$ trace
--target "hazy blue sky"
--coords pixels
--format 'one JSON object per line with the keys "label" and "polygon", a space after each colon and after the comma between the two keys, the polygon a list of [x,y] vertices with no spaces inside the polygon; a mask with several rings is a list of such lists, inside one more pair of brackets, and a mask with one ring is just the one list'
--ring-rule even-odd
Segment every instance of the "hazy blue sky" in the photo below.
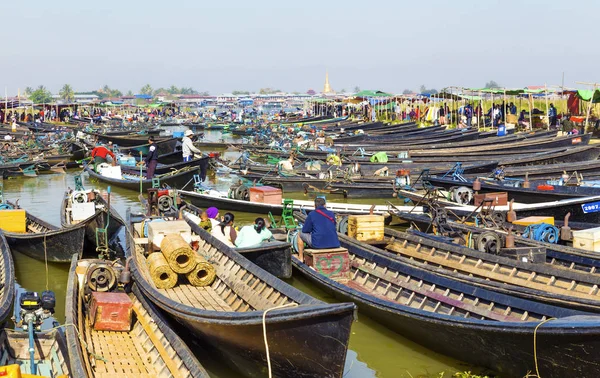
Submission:
{"label": "hazy blue sky", "polygon": [[148,82],[155,88],[176,85],[217,93],[273,87],[289,91],[322,90],[326,68],[334,90],[361,88],[399,92],[406,88],[460,86],[482,87],[491,78],[506,87],[520,87],[528,85],[560,85],[563,70],[566,86],[575,86],[575,81],[600,81],[599,67],[600,51],[594,29],[600,9],[600,1],[516,1],[456,0],[395,1],[269,0],[240,1],[236,0],[208,1],[195,0],[143,1],[22,0],[2,2],[1,25],[3,35],[0,51],[0,88],[8,87],[9,94],[16,94],[18,88],[43,84],[55,92],[66,82],[79,91],[96,89],[106,84],[124,91],[137,91]]}

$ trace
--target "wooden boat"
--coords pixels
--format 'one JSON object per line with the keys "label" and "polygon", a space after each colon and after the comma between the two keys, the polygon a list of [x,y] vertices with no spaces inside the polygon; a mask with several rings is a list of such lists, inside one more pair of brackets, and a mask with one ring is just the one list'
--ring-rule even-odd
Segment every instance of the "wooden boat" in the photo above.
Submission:
{"label": "wooden boat", "polygon": [[67,228],[59,228],[46,222],[27,212],[26,213],[26,233],[3,231],[7,241],[13,250],[26,255],[37,260],[52,262],[68,262],[74,254],[78,256],[82,255],[84,249],[85,231],[85,224]]}
{"label": "wooden boat", "polygon": [[[78,375],[76,371],[71,370],[69,364],[71,360],[67,350],[67,344],[62,330],[58,329],[52,329],[47,331],[35,332],[34,357],[36,361],[36,372],[47,377],[65,378],[70,377],[85,377],[85,375]],[[6,365],[17,365],[20,375],[12,375],[14,377],[32,373],[30,359],[30,349],[28,332],[3,328],[0,332],[0,361],[2,364],[0,368],[0,372],[7,373],[10,368]],[[29,377],[34,377],[39,375],[26,375]]]}
{"label": "wooden boat", "polygon": [[[221,192],[213,190],[203,193],[185,190],[178,190],[178,194],[181,198],[195,206],[202,208],[214,206],[222,210],[233,210],[259,214],[266,214],[281,215],[283,210],[283,204],[277,205],[264,203],[252,202],[246,200],[229,198],[228,193]],[[341,203],[329,201],[327,205],[329,209],[337,213],[358,215],[365,214],[369,214],[371,208],[371,204],[361,204]],[[309,212],[314,209],[314,201],[300,200],[293,200],[293,204],[294,208]],[[388,205],[376,205],[373,210],[373,214],[386,215],[390,209]],[[414,209],[414,205],[407,207],[397,207],[408,211]],[[419,212],[420,208],[414,210]]]}
{"label": "wooden boat", "polygon": [[342,377],[355,305],[350,303],[326,304],[309,296],[286,284],[256,266],[203,230],[199,229],[200,249],[205,251],[205,257],[216,269],[216,279],[210,286],[196,287],[182,283],[172,289],[157,289],[150,278],[143,251],[146,243],[138,231],[144,217],[128,217],[130,226],[127,253],[131,258],[131,270],[135,281],[143,295],[161,309],[188,328],[192,334],[222,354],[231,366],[250,377],[267,375],[267,371],[275,376],[331,377]]}
{"label": "wooden boat", "polygon": [[[594,352],[600,348],[600,317],[590,313],[553,306],[496,292],[438,275],[414,265],[407,264],[386,253],[373,252],[371,246],[340,236],[341,245],[348,249],[350,261],[350,279],[345,282],[331,279],[311,268],[293,256],[294,268],[312,282],[340,300],[355,302],[361,311],[382,324],[417,343],[443,354],[480,366],[486,367],[504,376],[519,377],[537,369],[540,376],[561,378],[568,376],[595,376],[600,357]],[[572,355],[578,358],[565,358],[565,349]]]}
{"label": "wooden boat", "polygon": [[[147,143],[148,137],[143,138],[145,139],[138,140],[137,144],[132,144],[132,145],[119,147],[119,151],[125,154],[130,154],[134,156],[139,156],[141,152],[145,156],[148,152],[149,144]],[[158,149],[159,157],[164,154],[168,154],[175,151],[176,144],[179,140],[178,138],[171,138],[159,140],[154,143]],[[112,142],[116,144],[118,143]]]}
{"label": "wooden boat", "polygon": [[[104,377],[108,376],[121,377],[209,377],[207,372],[160,312],[144,298],[134,283],[131,292],[127,293],[118,288],[117,276],[125,268],[118,264],[101,260],[78,260],[74,257],[71,264],[67,289],[65,316],[67,324],[75,325],[78,331],[73,327],[66,327],[66,336],[71,360],[70,365],[75,377]],[[96,330],[89,306],[90,297],[95,294],[98,298],[115,293],[129,298],[132,304],[132,320],[129,330],[120,331],[110,330]],[[100,285],[101,278],[107,279],[107,286]],[[122,321],[119,317],[114,323]]]}
{"label": "wooden boat", "polygon": [[[152,187],[152,180],[148,179],[140,179],[140,175],[131,175],[123,174],[123,179],[114,178],[103,176],[95,172],[88,164],[84,169],[90,177],[114,186],[132,190],[139,191],[141,186],[142,190],[144,191]],[[199,173],[197,167],[187,167],[170,173],[154,176],[159,179],[161,185],[166,185],[173,188],[182,188],[193,181],[193,176]]]}
{"label": "wooden boat", "polygon": [[[537,203],[554,201],[579,197],[587,197],[600,195],[600,188],[596,188],[580,186],[571,186],[549,185],[544,184],[538,185],[534,185],[530,188],[518,187],[514,185],[519,183],[512,181],[503,181],[480,179],[480,188],[477,192],[482,194],[498,192],[507,192],[509,200],[513,199],[517,202],[528,203]],[[455,180],[451,177],[427,176],[423,180],[431,184],[432,186],[441,188],[448,191],[460,187],[472,188],[474,179],[466,179],[466,181],[459,181]]]}
{"label": "wooden boat", "polygon": [[[96,237],[98,229],[106,229],[106,237],[109,242],[119,231],[125,224],[125,222],[118,213],[102,196],[98,190],[68,190],[64,194],[60,212],[61,226],[66,229],[74,227],[84,227],[85,231],[86,240],[84,249],[89,252],[96,251],[97,245]],[[77,255],[81,258],[83,255],[80,253]]]}
{"label": "wooden boat", "polygon": [[[540,216],[551,216],[557,219],[564,219],[566,215],[570,213],[572,222],[570,222],[573,227],[582,229],[595,227],[600,221],[600,212],[594,211],[595,207],[591,212],[583,209],[593,205],[600,200],[600,196],[591,196],[532,204],[514,203],[513,208],[519,217]],[[437,199],[438,203],[452,211],[456,216],[463,217],[467,217],[480,211],[476,206],[470,205],[460,205],[441,197]],[[425,203],[427,199],[427,195],[405,190],[398,190],[398,197],[404,197],[410,199],[413,203],[421,205]],[[502,219],[506,219],[506,213],[509,209],[509,206],[495,206],[494,211],[502,215]]]}
{"label": "wooden boat", "polygon": [[[258,182],[263,184],[280,188],[285,191],[292,192],[304,191],[306,183],[318,189],[323,189],[329,184],[337,179],[321,178],[317,178],[319,172],[315,172],[312,176],[306,173],[296,175],[296,174],[281,173],[278,175],[271,174],[257,173],[251,172],[239,174],[240,177],[252,182]],[[471,164],[462,166],[465,172],[489,172],[497,167],[497,162],[484,162]],[[364,176],[360,178],[352,179],[353,183],[361,184],[378,183],[391,183],[394,177],[388,176]],[[436,169],[430,170],[431,175],[436,173],[443,174],[447,172],[448,168],[444,169]],[[402,167],[402,163],[397,165],[390,165],[389,170]],[[416,178],[419,174],[415,171],[411,174]],[[385,167],[385,164],[377,165],[378,169]],[[336,180],[344,182],[348,181],[342,178]],[[366,172],[368,168],[364,168]]]}
{"label": "wooden boat", "polygon": [[[253,247],[241,248],[235,248],[235,251],[255,264],[274,276],[280,278],[291,278],[292,274],[291,253],[291,244],[286,241],[273,240],[264,242]],[[194,233],[199,234],[199,228],[200,219],[199,217],[202,212],[199,208],[189,203],[184,203],[181,208],[184,212],[186,216],[184,218]]]}
{"label": "wooden boat", "polygon": [[[516,248],[527,247],[540,247],[545,249],[546,256],[545,261],[548,264],[567,269],[595,274],[597,274],[600,267],[600,256],[596,253],[566,245],[545,242],[523,237],[514,232],[513,233]],[[501,246],[505,245],[506,233],[504,230],[492,229],[461,223],[456,221],[446,220],[446,226],[441,226],[445,230],[450,230],[454,234],[460,232],[462,236],[470,236],[473,241],[472,247],[479,250],[486,250],[485,243],[493,238]],[[405,212],[395,212],[394,216],[408,222],[418,230],[423,230],[427,231],[432,229],[432,218],[428,215]],[[500,254],[512,255],[514,258],[513,252],[508,249],[506,253],[500,248]],[[443,233],[439,226],[436,226],[437,234]],[[497,236],[489,235],[490,232],[494,233]],[[486,235],[482,238],[479,236],[485,233]]]}
{"label": "wooden boat", "polygon": [[0,233],[0,272],[3,272],[0,276],[0,328],[4,328],[5,321],[9,318],[12,309],[15,297],[15,272],[13,260],[8,242],[3,233]]}
{"label": "wooden boat", "polygon": [[[136,146],[143,145],[147,144],[148,139],[148,135],[139,135],[117,136],[108,135],[106,134],[92,133],[84,131],[86,133],[93,136],[97,137],[99,141],[111,142],[115,145],[122,147],[131,147]],[[158,138],[155,142],[157,145],[162,143],[171,139],[172,138]]]}
{"label": "wooden boat", "polygon": [[562,147],[570,147],[583,146],[588,144],[591,138],[591,133],[576,136],[570,135],[552,138],[542,138],[531,141],[523,141],[493,146],[488,145],[482,146],[475,146],[464,148],[431,149],[411,149],[411,156],[459,156],[466,153],[480,152],[488,153],[491,151],[501,152],[512,151],[525,151],[539,149],[548,149]]}
{"label": "wooden boat", "polygon": [[[577,172],[579,176],[583,176],[584,178],[600,176],[600,162],[597,158],[585,159],[564,163],[543,164],[530,166],[504,166],[503,171],[505,176],[515,179],[524,179],[526,174],[530,180],[544,180],[553,179],[561,177],[563,173],[571,174]],[[475,178],[473,175],[465,175],[466,177]],[[595,147],[593,145],[587,147]]]}
{"label": "wooden boat", "polygon": [[[203,165],[206,167],[210,159],[209,155],[204,157],[197,158],[187,162],[184,162],[182,158],[177,162],[169,164],[164,164],[160,162],[161,159],[159,158],[159,162],[155,170],[155,174],[158,175],[165,174],[174,171],[179,170],[185,167],[199,167]],[[140,168],[145,177],[146,171],[146,167],[131,166],[121,165],[122,172],[129,173],[129,174],[140,175]]]}

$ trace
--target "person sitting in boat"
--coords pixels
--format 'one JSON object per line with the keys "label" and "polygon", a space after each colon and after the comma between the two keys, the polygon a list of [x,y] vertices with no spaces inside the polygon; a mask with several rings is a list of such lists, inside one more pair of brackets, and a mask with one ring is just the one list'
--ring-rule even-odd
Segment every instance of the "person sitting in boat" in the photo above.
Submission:
{"label": "person sitting in boat", "polygon": [[238,248],[245,248],[252,247],[258,245],[264,241],[269,240],[273,236],[270,230],[266,229],[266,224],[264,219],[259,217],[255,219],[254,225],[249,225],[242,227],[236,238],[235,243]]}
{"label": "person sitting in boat", "polygon": [[220,223],[217,219],[219,213],[217,207],[210,207],[200,214],[200,218],[201,220],[199,224],[205,231],[211,232],[213,227],[218,225]]}
{"label": "person sitting in boat", "polygon": [[340,247],[340,243],[337,234],[336,222],[334,213],[326,209],[326,200],[321,197],[317,197],[314,202],[315,210],[310,212],[307,217],[298,239],[298,252],[299,258],[302,262],[305,245],[315,249],[319,249],[336,248]]}
{"label": "person sitting in boat", "polygon": [[145,159],[146,167],[146,179],[153,179],[155,170],[158,163],[158,150],[154,142],[155,140],[153,136],[150,136],[148,139],[149,144],[150,144],[148,153]]}
{"label": "person sitting in boat", "polygon": [[289,171],[293,171],[294,169],[294,165],[293,167],[294,161],[294,154],[292,153],[288,159],[279,161],[277,165],[278,170]]}
{"label": "person sitting in boat", "polygon": [[228,212],[224,216],[221,222],[217,226],[212,228],[211,235],[213,236],[230,247],[235,247],[235,243],[237,235],[237,233],[233,225],[234,221],[234,215]]}
{"label": "person sitting in boat", "polygon": [[202,153],[199,149],[194,146],[191,138],[194,134],[192,130],[186,130],[183,138],[182,139],[182,148],[183,162],[187,162],[192,160],[194,154],[200,154]]}
{"label": "person sitting in boat", "polygon": [[94,170],[97,171],[97,166],[102,163],[108,163],[107,156],[110,156],[112,159],[112,165],[115,166],[116,164],[116,158],[115,154],[103,145],[98,143],[96,147],[91,151],[91,156],[94,161]]}

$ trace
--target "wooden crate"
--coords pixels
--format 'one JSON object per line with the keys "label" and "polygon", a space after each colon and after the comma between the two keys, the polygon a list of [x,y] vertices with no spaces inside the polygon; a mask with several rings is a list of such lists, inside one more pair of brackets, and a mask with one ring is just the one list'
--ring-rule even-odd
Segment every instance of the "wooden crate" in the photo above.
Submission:
{"label": "wooden crate", "polygon": [[359,241],[382,241],[384,238],[384,216],[378,215],[352,215],[348,217],[348,236],[354,238]]}
{"label": "wooden crate", "polygon": [[7,232],[25,233],[27,229],[26,228],[26,213],[24,209],[15,209],[11,210],[0,210],[0,229]]}
{"label": "wooden crate", "polygon": [[282,191],[281,189],[268,186],[260,186],[258,187],[250,187],[249,192],[250,202],[278,205],[282,205]]}
{"label": "wooden crate", "polygon": [[573,247],[583,249],[589,251],[600,252],[600,226],[595,228],[587,229],[583,230],[573,231]]}
{"label": "wooden crate", "polygon": [[492,192],[490,193],[476,193],[474,196],[474,206],[480,206],[484,199],[493,199],[492,205],[499,206],[504,206],[508,204],[508,192]]}
{"label": "wooden crate", "polygon": [[350,277],[350,266],[348,249],[339,247],[341,248],[319,249],[305,249],[304,254],[304,263],[313,268],[319,273],[327,277],[340,282],[347,281]]}

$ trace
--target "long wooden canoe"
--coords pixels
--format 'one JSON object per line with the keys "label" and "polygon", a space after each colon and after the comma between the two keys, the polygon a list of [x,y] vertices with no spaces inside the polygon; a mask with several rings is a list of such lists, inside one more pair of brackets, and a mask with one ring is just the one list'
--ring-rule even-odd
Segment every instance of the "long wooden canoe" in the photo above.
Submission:
{"label": "long wooden canoe", "polygon": [[101,270],[111,272],[114,279],[119,274],[115,266],[123,269],[120,265],[100,260],[78,260],[74,256],[71,264],[68,281],[65,313],[67,326],[66,331],[71,369],[76,377],[104,377],[108,376],[139,377],[180,377],[209,378],[208,374],[191,351],[173,329],[166,318],[151,304],[147,301],[134,284],[131,291],[127,295],[132,303],[132,322],[130,331],[109,331],[95,330],[93,324],[95,319],[89,314],[90,294],[96,290],[101,294],[119,293],[116,286],[110,290],[106,288],[98,289],[88,284],[88,273]]}
{"label": "long wooden canoe", "polygon": [[268,367],[264,332],[268,343],[272,376],[342,377],[355,305],[350,303],[326,304],[303,293],[279,280],[253,264],[200,228],[200,250],[204,250],[204,255],[216,270],[216,280],[208,287],[196,287],[182,283],[172,289],[157,289],[149,276],[144,255],[144,241],[136,230],[143,217],[128,218],[130,226],[127,253],[131,258],[131,268],[134,279],[140,290],[151,302],[188,328],[196,337],[221,353],[232,367],[249,377],[267,375]]}
{"label": "long wooden canoe", "polygon": [[[541,376],[555,378],[570,376],[595,376],[600,359],[595,351],[600,351],[600,317],[584,312],[548,305],[538,302],[526,300],[488,290],[439,275],[370,250],[366,244],[352,242],[340,237],[341,245],[349,250],[351,271],[350,280],[346,282],[337,282],[319,273],[293,256],[294,267],[308,279],[340,300],[353,301],[359,306],[359,310],[404,336],[437,352],[480,366],[489,368],[504,376],[521,377],[538,367]],[[574,358],[565,358],[565,350],[570,354]]]}

